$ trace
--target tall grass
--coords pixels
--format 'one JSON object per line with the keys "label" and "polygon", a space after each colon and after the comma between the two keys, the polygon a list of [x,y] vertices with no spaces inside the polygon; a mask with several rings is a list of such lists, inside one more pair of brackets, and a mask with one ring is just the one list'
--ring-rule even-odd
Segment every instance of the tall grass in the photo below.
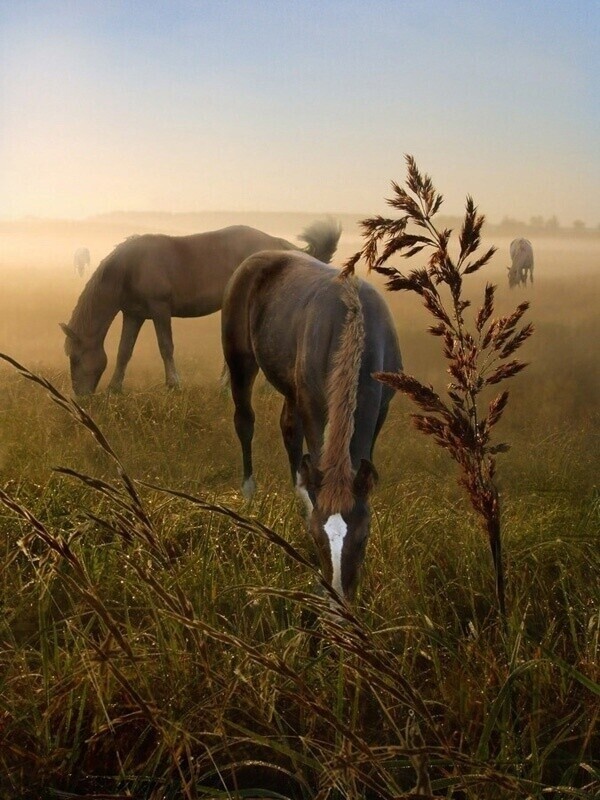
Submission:
{"label": "tall grass", "polygon": [[[418,468],[381,486],[361,603],[343,622],[324,613],[328,602],[310,589],[320,580],[297,512],[284,481],[284,459],[258,503],[246,510],[232,492],[227,507],[193,492],[196,479],[216,489],[233,481],[236,453],[222,453],[227,427],[216,388],[152,397],[142,394],[92,402],[94,416],[123,448],[120,457],[91,415],[45,380],[16,365],[35,389],[4,380],[10,401],[2,429],[15,444],[25,431],[44,462],[56,456],[70,464],[45,480],[33,463],[18,481],[8,453],[3,469],[1,532],[4,546],[0,587],[4,612],[0,628],[0,771],[5,797],[86,796],[186,797],[399,798],[418,792],[453,798],[593,797],[600,784],[595,754],[598,746],[598,499],[576,456],[585,436],[570,429],[560,443],[550,441],[515,469],[528,475],[530,492],[505,503],[511,602],[505,639],[493,623],[493,593],[476,525],[466,517],[446,466],[430,447],[397,435],[402,408],[379,448],[381,472],[401,458]],[[259,466],[268,473],[278,403],[268,394],[260,399],[267,422],[258,434]],[[174,433],[192,430],[223,464],[214,474],[202,463],[190,479],[188,469],[199,458],[180,437],[169,452]],[[176,480],[178,491],[157,488],[166,479]],[[545,464],[544,474],[530,471],[535,460]],[[54,413],[40,388],[61,407]]]}

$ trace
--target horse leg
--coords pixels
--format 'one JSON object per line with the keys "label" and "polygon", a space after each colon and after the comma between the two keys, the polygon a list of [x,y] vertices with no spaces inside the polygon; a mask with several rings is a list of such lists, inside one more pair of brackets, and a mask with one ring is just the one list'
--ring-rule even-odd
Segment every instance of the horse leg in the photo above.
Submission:
{"label": "horse leg", "polygon": [[294,402],[290,397],[285,398],[280,419],[280,425],[284,443],[288,456],[292,479],[298,495],[302,500],[306,508],[308,517],[312,514],[313,506],[307,491],[300,481],[300,467],[303,451],[303,431],[301,419]]}
{"label": "horse leg", "polygon": [[179,388],[180,382],[174,360],[174,348],[172,335],[171,316],[169,309],[165,307],[156,311],[152,316],[160,353],[164,363],[166,385],[170,388]]}
{"label": "horse leg", "polygon": [[371,381],[368,387],[361,392],[355,419],[355,427],[351,445],[351,455],[353,463],[357,469],[362,458],[368,458],[372,463],[374,449],[376,441],[387,416],[390,401],[394,394],[393,390]]}
{"label": "horse leg", "polygon": [[381,401],[380,410],[376,422],[373,434],[372,442],[370,450],[370,460],[373,461],[373,452],[378,436],[387,417],[390,400],[392,395],[388,396],[384,393]]}
{"label": "horse leg", "polygon": [[253,384],[258,372],[258,366],[253,356],[249,354],[244,356],[228,358],[231,394],[235,405],[234,424],[242,449],[243,469],[243,480],[242,491],[246,499],[250,499],[256,490],[256,486],[253,475],[252,460],[252,444],[255,416],[251,402]]}
{"label": "horse leg", "polygon": [[135,343],[144,320],[141,318],[134,317],[123,313],[122,329],[115,370],[108,387],[109,391],[117,392],[121,392],[126,368],[131,358]]}
{"label": "horse leg", "polygon": [[310,391],[300,386],[298,392],[298,408],[299,414],[302,424],[302,428],[308,449],[310,455],[314,465],[318,465],[323,447],[324,439],[324,433],[327,421],[325,413],[318,403],[312,397]]}

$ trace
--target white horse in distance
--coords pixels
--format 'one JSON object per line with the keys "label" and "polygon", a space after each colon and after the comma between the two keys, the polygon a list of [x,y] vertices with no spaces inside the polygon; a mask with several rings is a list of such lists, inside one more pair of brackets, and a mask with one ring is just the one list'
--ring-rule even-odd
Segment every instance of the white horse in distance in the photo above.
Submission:
{"label": "white horse in distance", "polygon": [[520,284],[525,286],[527,282],[527,276],[528,272],[531,283],[533,283],[533,273],[534,261],[532,245],[530,241],[524,238],[517,238],[511,242],[510,247],[511,266],[507,268],[508,272],[509,285],[511,289],[516,285]]}
{"label": "white horse in distance", "polygon": [[86,269],[90,267],[90,250],[86,247],[79,247],[74,254],[74,269],[80,277],[83,277]]}

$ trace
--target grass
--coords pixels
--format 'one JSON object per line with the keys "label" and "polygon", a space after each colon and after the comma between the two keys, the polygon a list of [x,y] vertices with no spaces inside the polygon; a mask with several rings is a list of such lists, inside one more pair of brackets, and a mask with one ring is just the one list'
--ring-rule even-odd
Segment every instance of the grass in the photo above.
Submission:
{"label": "grass", "polygon": [[[600,632],[597,541],[600,504],[591,469],[600,462],[586,426],[551,429],[540,415],[528,430],[510,430],[515,448],[503,459],[502,478],[509,618],[505,637],[494,623],[494,588],[487,547],[457,488],[447,461],[408,427],[404,405],[396,403],[378,450],[378,466],[384,478],[376,495],[374,527],[357,615],[345,627],[325,616],[314,630],[306,623],[324,601],[309,592],[315,583],[311,551],[290,489],[276,431],[279,400],[272,393],[258,396],[257,474],[263,477],[259,499],[248,509],[234,490],[240,470],[229,422],[231,410],[214,383],[169,395],[163,390],[91,399],[89,409],[133,477],[204,497],[201,503],[136,484],[140,507],[113,460],[71,415],[53,405],[42,390],[12,373],[3,373],[3,486],[16,503],[0,515],[3,536],[0,765],[6,797],[126,794],[141,797],[247,796],[384,798],[408,795],[424,763],[435,795],[459,798],[592,797],[598,788],[598,648]],[[64,464],[96,481],[48,471],[50,464]],[[215,504],[218,499],[256,522],[240,523]],[[25,508],[39,520],[36,536]],[[271,530],[291,545],[286,553]]]}

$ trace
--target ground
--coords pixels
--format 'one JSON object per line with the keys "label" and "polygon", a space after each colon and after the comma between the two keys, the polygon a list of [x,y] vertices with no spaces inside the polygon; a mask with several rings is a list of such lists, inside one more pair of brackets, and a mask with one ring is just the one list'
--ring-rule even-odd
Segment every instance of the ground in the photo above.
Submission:
{"label": "ground", "polygon": [[[142,331],[122,396],[100,394],[83,402],[135,483],[124,483],[119,468],[86,427],[8,365],[0,368],[0,483],[9,504],[0,514],[2,619],[0,631],[0,788],[8,798],[56,792],[133,792],[135,796],[191,797],[220,790],[269,789],[285,797],[396,797],[414,787],[423,768],[430,773],[434,795],[466,798],[527,797],[592,797],[600,785],[598,748],[600,603],[598,562],[600,449],[599,444],[600,239],[590,237],[535,240],[535,286],[509,291],[506,276],[509,239],[493,239],[500,251],[484,273],[473,277],[469,296],[479,299],[486,279],[499,284],[497,313],[506,313],[526,297],[536,332],[521,352],[530,366],[512,382],[511,397],[497,436],[512,448],[498,459],[509,610],[506,631],[497,622],[488,545],[446,455],[411,427],[408,400],[396,398],[374,455],[381,479],[373,500],[374,518],[356,620],[342,627],[326,615],[310,634],[316,575],[299,505],[293,495],[278,427],[280,400],[274,392],[257,391],[256,475],[260,490],[250,507],[240,497],[241,470],[230,399],[220,392],[219,318],[174,321],[176,353],[184,389],[168,393],[151,326]],[[68,367],[58,323],[67,320],[84,283],[72,271],[72,251],[82,243],[91,246],[93,265],[128,233],[109,225],[40,226],[3,229],[0,349],[69,394]],[[429,322],[414,296],[387,295],[397,324],[406,371],[441,390],[446,382],[436,340],[425,333]],[[338,264],[359,247],[358,232],[343,233]],[[285,217],[276,233],[293,238],[305,222]],[[151,489],[148,483],[190,494],[216,507]],[[118,334],[117,324],[106,341],[111,371]],[[57,465],[80,472],[80,478],[51,471]],[[223,505],[251,521],[235,520]]]}

